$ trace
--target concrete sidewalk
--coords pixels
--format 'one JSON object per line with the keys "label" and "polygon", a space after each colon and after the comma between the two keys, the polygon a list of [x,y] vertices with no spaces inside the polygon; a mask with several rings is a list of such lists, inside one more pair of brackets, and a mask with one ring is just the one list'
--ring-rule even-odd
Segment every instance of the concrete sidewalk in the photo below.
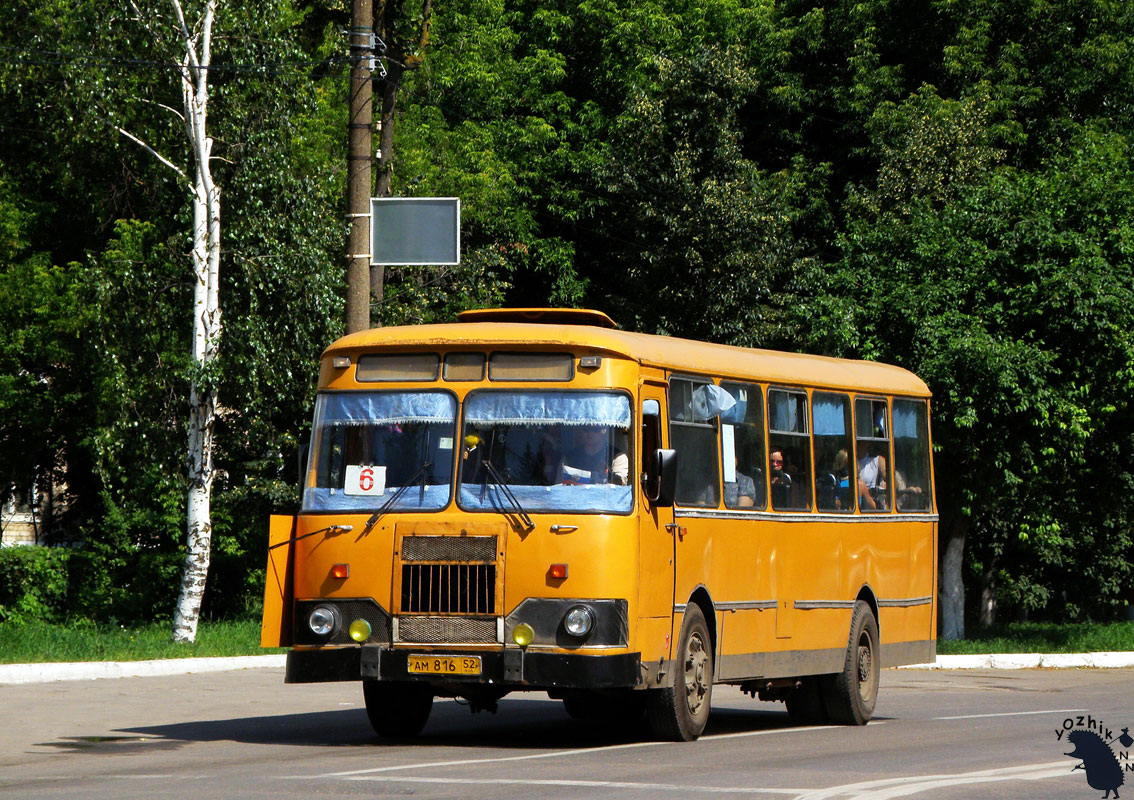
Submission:
{"label": "concrete sidewalk", "polygon": [[[225,658],[193,658],[124,662],[49,663],[0,665],[0,685],[6,685],[114,678],[158,676],[268,668],[284,668],[286,658],[283,654]],[[1078,654],[1009,654],[962,656],[938,656],[934,663],[905,666],[899,669],[939,670],[944,669],[1012,669],[1134,668],[1134,652],[1103,652]]]}
{"label": "concrete sidewalk", "polygon": [[285,655],[255,656],[219,658],[194,658],[117,662],[40,663],[32,664],[0,664],[0,685],[24,684],[114,678],[160,676],[266,668],[283,668],[286,659]]}

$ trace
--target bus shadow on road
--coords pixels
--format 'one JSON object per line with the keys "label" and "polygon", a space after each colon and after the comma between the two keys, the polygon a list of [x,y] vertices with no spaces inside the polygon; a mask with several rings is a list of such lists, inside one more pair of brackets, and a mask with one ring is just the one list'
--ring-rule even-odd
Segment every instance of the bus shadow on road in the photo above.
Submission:
{"label": "bus shadow on road", "polygon": [[[225,741],[268,745],[330,747],[365,747],[385,744],[430,746],[523,749],[589,748],[652,741],[644,722],[624,723],[581,721],[570,718],[559,703],[545,700],[507,699],[501,701],[498,713],[471,714],[466,707],[453,701],[438,700],[423,733],[412,739],[379,739],[371,730],[364,710],[357,708],[318,712],[197,721],[162,725],[132,727],[121,731],[179,743]],[[713,711],[705,737],[769,732],[797,728],[783,711],[724,707]]]}

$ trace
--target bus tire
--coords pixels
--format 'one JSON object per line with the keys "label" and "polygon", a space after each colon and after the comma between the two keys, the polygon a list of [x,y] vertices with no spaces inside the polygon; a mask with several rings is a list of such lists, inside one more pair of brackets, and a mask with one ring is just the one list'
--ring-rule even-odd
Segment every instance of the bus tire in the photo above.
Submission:
{"label": "bus tire", "polygon": [[434,697],[428,685],[413,683],[396,683],[371,680],[363,680],[363,690],[366,710],[369,721],[375,733],[380,737],[403,738],[418,736],[430,716]]}
{"label": "bus tire", "polygon": [[795,725],[810,725],[823,724],[829,720],[820,684],[820,678],[810,677],[803,679],[799,687],[792,690],[785,699],[785,703],[789,718]]}
{"label": "bus tire", "polygon": [[827,677],[823,682],[823,692],[826,709],[831,721],[842,724],[855,725],[865,725],[872,716],[877,698],[879,685],[879,636],[877,622],[868,604],[860,600],[854,606],[843,672]]}
{"label": "bus tire", "polygon": [[710,714],[713,677],[713,658],[711,641],[703,614],[696,604],[690,603],[686,608],[678,644],[679,648],[673,667],[673,683],[668,688],[649,690],[646,705],[647,718],[652,733],[658,738],[675,741],[693,741],[701,735],[705,728]]}

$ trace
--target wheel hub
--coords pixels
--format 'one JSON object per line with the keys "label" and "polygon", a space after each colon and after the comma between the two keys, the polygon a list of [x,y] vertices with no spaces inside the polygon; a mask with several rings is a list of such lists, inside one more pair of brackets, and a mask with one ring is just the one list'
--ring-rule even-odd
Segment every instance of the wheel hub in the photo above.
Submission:
{"label": "wheel hub", "polygon": [[706,680],[706,675],[709,658],[701,638],[696,635],[690,638],[688,650],[689,654],[685,664],[685,678],[686,702],[690,712],[694,714],[698,713],[702,706],[709,690]]}
{"label": "wheel hub", "polygon": [[873,675],[873,651],[869,639],[859,643],[857,650],[857,680],[860,697],[866,702],[870,702],[873,697],[875,690]]}

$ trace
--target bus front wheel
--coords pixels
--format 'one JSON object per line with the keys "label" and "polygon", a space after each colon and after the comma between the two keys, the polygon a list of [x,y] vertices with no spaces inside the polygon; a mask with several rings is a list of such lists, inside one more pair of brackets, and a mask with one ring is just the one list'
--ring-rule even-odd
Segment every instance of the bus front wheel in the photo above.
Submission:
{"label": "bus front wheel", "polygon": [[872,716],[877,698],[879,685],[879,636],[877,622],[868,604],[860,600],[854,606],[843,672],[827,677],[824,682],[823,691],[826,708],[831,720],[840,724],[865,725]]}
{"label": "bus front wheel", "polygon": [[679,741],[692,741],[698,738],[705,729],[710,712],[713,677],[712,645],[705,619],[699,607],[691,602],[686,608],[679,640],[679,649],[673,665],[674,674],[672,686],[649,691],[647,699],[647,716],[651,730],[658,738]]}
{"label": "bus front wheel", "polygon": [[363,680],[363,690],[366,710],[369,721],[375,733],[381,737],[401,738],[417,736],[426,724],[432,708],[433,696],[431,689],[427,685],[412,683],[397,683]]}

